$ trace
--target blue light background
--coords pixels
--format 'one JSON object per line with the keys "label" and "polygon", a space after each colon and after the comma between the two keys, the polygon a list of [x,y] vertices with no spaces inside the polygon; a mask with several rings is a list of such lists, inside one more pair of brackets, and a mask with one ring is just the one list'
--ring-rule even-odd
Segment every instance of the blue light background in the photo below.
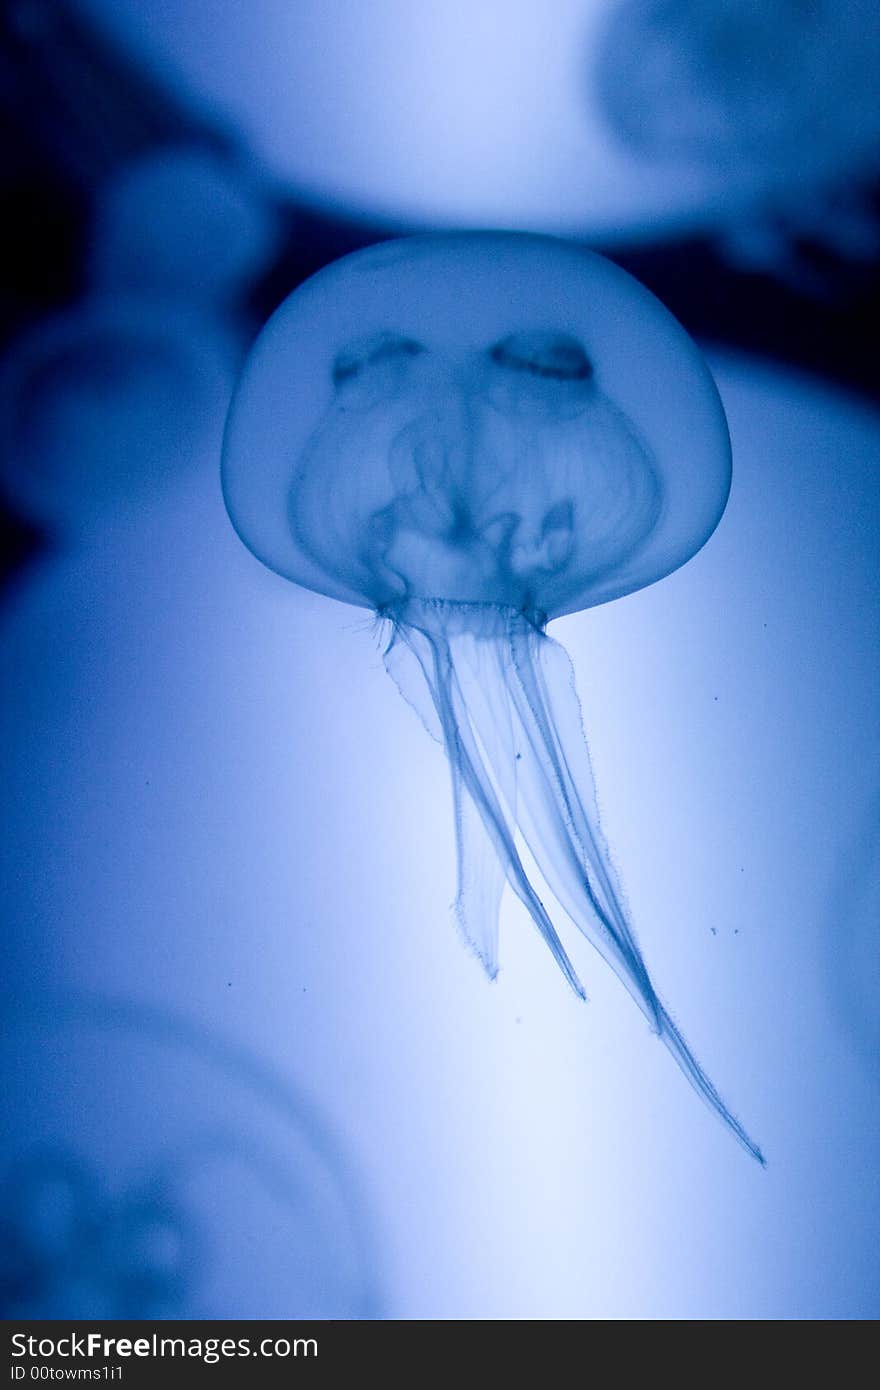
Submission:
{"label": "blue light background", "polygon": [[[855,398],[775,365],[711,351],[734,442],[734,486],[728,510],[710,544],[686,567],[649,590],[553,625],[574,660],[608,838],[657,985],[709,1073],[768,1155],[766,1173],[751,1163],[689,1089],[599,958],[568,935],[591,1002],[574,1000],[516,902],[503,908],[501,978],[490,986],[453,926],[454,844],[447,766],[389,680],[367,615],[295,588],[258,566],[231,530],[210,447],[158,493],[58,548],[16,581],[1,614],[0,771],[10,804],[1,852],[7,919],[2,965],[8,996],[48,1015],[57,989],[157,1008],[272,1068],[335,1138],[368,1212],[377,1312],[399,1318],[865,1318],[878,1316],[879,997],[847,972],[855,956],[876,966],[876,923],[853,887],[852,858],[876,850],[880,412]],[[338,213],[381,213],[405,223],[488,223],[645,237],[712,217],[701,173],[642,172],[610,148],[593,114],[580,119],[581,25],[595,23],[599,5],[532,6],[443,4],[301,2],[296,51],[278,42],[281,0],[253,0],[248,43],[229,19],[240,7],[184,0],[83,0],[133,51],[231,117],[272,175]],[[21,1123],[58,1091],[51,1059],[36,1043],[5,1078],[0,1168],[18,1147]],[[99,1100],[137,1086],[125,1045],[93,1050],[91,1080]],[[136,1158],[146,1135],[123,1106],[110,1110],[103,1142]],[[171,1131],[188,1106],[168,1061]],[[89,1153],[95,1126],[70,1120],[68,1138]],[[731,205],[748,201],[748,173],[724,188]],[[238,1269],[243,1313],[255,1254]]]}
{"label": "blue light background", "polygon": [[570,996],[516,904],[504,910],[502,978],[492,987],[457,938],[450,912],[454,848],[445,763],[388,680],[363,615],[293,588],[255,564],[228,526],[213,471],[206,469],[150,514],[34,576],[4,623],[4,719],[18,734],[2,755],[16,813],[4,846],[12,879],[10,990],[59,984],[166,1005],[254,1049],[303,1082],[345,1138],[371,1199],[379,1235],[377,1266],[393,1317],[863,1317],[876,1315],[877,1064],[856,1048],[831,987],[827,941],[848,928],[833,883],[836,860],[860,828],[872,777],[878,685],[876,543],[879,418],[859,403],[767,366],[715,359],[731,423],[737,471],[729,510],[715,538],[691,564],[652,589],[556,625],[574,659],[608,833],[648,958],[690,1041],[768,1153],[768,1171],[753,1166],[690,1091],[602,964],[574,944],[592,999],[585,1007]]}

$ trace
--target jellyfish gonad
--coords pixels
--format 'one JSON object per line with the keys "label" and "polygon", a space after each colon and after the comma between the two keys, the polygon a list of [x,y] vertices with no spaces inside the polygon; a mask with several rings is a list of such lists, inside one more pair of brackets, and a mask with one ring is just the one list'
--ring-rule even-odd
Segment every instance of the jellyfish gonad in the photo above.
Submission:
{"label": "jellyfish gonad", "polygon": [[756,1159],[764,1159],[693,1056],[655,990],[643,961],[601,829],[573,672],[564,650],[545,633],[549,620],[628,594],[672,572],[703,546],[724,511],[731,479],[726,421],[713,381],[695,346],[668,312],[633,279],[604,259],[567,243],[530,235],[481,233],[415,237],[366,249],[329,266],[297,289],[269,321],[248,360],[230,412],[224,451],[224,493],[231,518],[244,543],[269,567],[309,589],[371,610],[387,624],[386,665],[401,691],[444,747],[451,768],[459,867],[456,910],[462,929],[491,977],[498,971],[498,908],[505,883],[518,896],[576,994],[586,995],[535,882],[535,865],[558,904],[611,966],[693,1085]]}

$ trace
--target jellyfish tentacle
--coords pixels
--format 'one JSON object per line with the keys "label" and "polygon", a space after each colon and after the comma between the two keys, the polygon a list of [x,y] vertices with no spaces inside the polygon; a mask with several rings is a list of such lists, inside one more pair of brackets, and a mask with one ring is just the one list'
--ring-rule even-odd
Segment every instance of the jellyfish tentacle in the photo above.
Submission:
{"label": "jellyfish tentacle", "polygon": [[[494,789],[492,776],[483,759],[470,717],[468,702],[456,673],[456,665],[450,643],[429,638],[434,664],[432,686],[445,735],[447,752],[491,839],[513,889],[526,908],[574,992],[584,1000],[586,994],[545,908],[528,877],[515,844],[513,826],[507,819]],[[461,884],[461,891],[466,893],[466,882]]]}
{"label": "jellyfish tentacle", "polygon": [[698,1063],[682,1034],[663,1005],[658,1002],[661,1022],[660,1037],[694,1090],[707,1105],[726,1125],[743,1148],[763,1167],[767,1167],[767,1161],[759,1145],[753,1141],[739,1120],[726,1104],[711,1080]]}
{"label": "jellyfish tentacle", "polygon": [[[506,878],[505,871],[472,798],[467,791],[455,758],[448,760],[451,775],[456,846],[457,886],[453,907],[457,922],[466,943],[475,952],[491,980],[497,977],[499,966],[498,942],[500,905]],[[441,746],[445,745],[444,733],[425,674],[409,643],[401,639],[398,630],[392,626],[391,636],[383,652],[384,666],[407,704],[411,707],[430,736]]]}
{"label": "jellyfish tentacle", "polygon": [[457,885],[453,907],[458,925],[465,939],[475,952],[490,979],[496,979],[499,968],[499,918],[502,895],[507,876],[504,867],[491,841],[487,844],[487,831],[478,809],[454,760],[450,760],[456,845]]}
{"label": "jellyfish tentacle", "polygon": [[392,624],[390,637],[382,653],[384,666],[404,700],[414,712],[431,738],[442,746],[444,742],[443,729],[420,662],[414,656],[411,643],[401,638],[400,629]]}
{"label": "jellyfish tentacle", "polygon": [[[478,952],[492,979],[497,975],[499,962],[498,951],[500,909],[504,886],[509,877],[508,867],[498,853],[492,838],[455,762],[450,760],[453,789],[458,875],[454,909],[458,923],[468,941],[481,943]],[[501,767],[507,781],[498,787],[499,810],[514,797],[516,776],[510,746],[512,740],[510,709],[502,711],[497,728],[499,738],[508,750],[508,757],[498,756],[497,750],[481,751],[480,760],[483,770],[493,774]],[[479,667],[481,643],[463,631],[456,636],[460,648],[455,655],[453,674],[455,703],[460,707],[464,701],[459,672],[467,649],[468,669],[475,663]],[[468,708],[468,721],[473,728],[473,718]],[[508,815],[508,824],[513,830],[513,824]]]}
{"label": "jellyfish tentacle", "polygon": [[[446,752],[452,770],[454,795],[468,796],[476,810],[511,886],[527,910],[573,991],[584,1000],[586,994],[547,912],[528,877],[515,844],[513,823],[509,821],[496,792],[492,776],[481,753],[479,740],[472,725],[468,700],[459,678],[450,634],[439,629],[429,633],[401,624],[400,632],[421,668],[436,708],[443,732]],[[473,914],[468,903],[469,877],[462,876],[460,863],[458,897],[460,905],[459,917],[465,930]],[[469,938],[480,955],[480,943],[468,932]]]}
{"label": "jellyfish tentacle", "polygon": [[[456,909],[462,930],[492,977],[497,969],[497,927],[500,892],[506,875],[577,993],[584,994],[541,899],[527,876],[513,838],[519,830],[549,888],[576,926],[615,971],[698,1095],[731,1131],[743,1148],[763,1166],[763,1154],[725,1103],[655,991],[641,955],[601,829],[590,760],[571,664],[566,652],[524,614],[486,604],[482,617],[471,610],[462,623],[462,604],[434,604],[430,629],[400,625],[398,630],[422,671],[441,727],[452,776],[460,873]],[[493,882],[477,872],[477,846],[466,820],[477,813],[502,869]]]}
{"label": "jellyfish tentacle", "polygon": [[[544,865],[556,871],[549,884],[577,926],[616,971],[658,1032],[660,1028],[659,1006],[624,906],[599,821],[592,771],[571,664],[564,649],[522,618],[513,618],[508,631],[511,674],[507,684],[522,729],[525,765],[522,770],[531,794],[522,798],[517,820],[524,835]],[[577,751],[579,777],[571,769],[570,757]],[[562,739],[560,718],[564,709],[567,738]]]}
{"label": "jellyfish tentacle", "polygon": [[[518,818],[525,840],[541,852],[540,863],[549,885],[575,924],[619,975],[696,1092],[729,1128],[744,1148],[764,1166],[764,1156],[723,1100],[656,993],[636,942],[599,823],[591,767],[570,660],[562,647],[539,630],[514,619],[511,623],[510,647],[515,679],[508,684],[533,756],[523,764],[534,776],[523,786]],[[556,809],[551,823],[565,832],[553,835],[549,850],[562,846],[567,853],[547,853],[547,837],[540,835],[541,813]],[[537,791],[539,812],[529,815],[531,792]],[[569,760],[578,749],[578,776],[573,771]],[[560,720],[562,705],[567,706],[565,725]],[[560,881],[553,872],[561,867],[565,877]]]}

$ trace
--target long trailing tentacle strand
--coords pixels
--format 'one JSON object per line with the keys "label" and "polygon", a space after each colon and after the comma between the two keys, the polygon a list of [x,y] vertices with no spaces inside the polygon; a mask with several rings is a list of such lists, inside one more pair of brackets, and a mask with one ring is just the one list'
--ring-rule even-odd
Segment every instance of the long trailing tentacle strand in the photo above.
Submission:
{"label": "long trailing tentacle strand", "polygon": [[[550,886],[572,919],[614,969],[654,1026],[660,1028],[659,1005],[628,918],[600,826],[592,771],[571,664],[564,649],[529,624],[513,620],[509,626],[505,654],[508,660],[507,687],[518,718],[525,753],[521,762],[523,787],[516,815],[521,831],[554,876]],[[572,769],[571,758],[577,758],[577,776]]]}
{"label": "long trailing tentacle strand", "polygon": [[[660,1027],[659,1007],[624,911],[599,825],[595,800],[585,804],[564,749],[572,744],[579,755],[581,785],[592,789],[592,774],[580,720],[580,711],[564,652],[517,615],[495,642],[482,644],[492,651],[494,670],[480,670],[470,661],[457,660],[456,669],[469,712],[491,762],[498,748],[491,734],[499,719],[513,716],[512,752],[499,751],[517,767],[517,781],[506,802],[511,820],[517,825],[560,904],[617,973],[657,1031]],[[551,707],[542,673],[535,666],[545,643],[559,655],[550,681],[565,698],[560,702],[567,716],[563,737],[554,723],[560,709]],[[456,658],[463,656],[459,638],[455,638]],[[577,718],[570,718],[573,703]]]}
{"label": "long trailing tentacle strand", "polygon": [[[530,786],[522,786],[517,816],[526,841],[541,851],[541,862],[550,886],[574,922],[615,970],[653,1024],[695,1090],[731,1130],[745,1149],[763,1165],[764,1156],[722,1099],[654,990],[635,938],[599,824],[591,766],[571,664],[563,648],[522,620],[510,621],[509,652],[512,672],[507,684],[529,748],[519,766],[530,775]],[[576,774],[570,764],[576,758]]]}

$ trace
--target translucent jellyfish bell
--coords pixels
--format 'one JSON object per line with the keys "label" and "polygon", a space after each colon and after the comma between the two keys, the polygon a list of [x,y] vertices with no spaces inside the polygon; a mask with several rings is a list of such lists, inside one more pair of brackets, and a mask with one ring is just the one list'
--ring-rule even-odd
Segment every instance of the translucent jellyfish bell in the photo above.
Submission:
{"label": "translucent jellyfish bell", "polygon": [[654,990],[642,960],[602,834],[570,662],[544,631],[548,620],[630,593],[674,571],[704,544],[724,511],[730,484],[730,451],[724,414],[711,376],[694,344],[664,308],[632,278],[597,255],[547,237],[489,233],[418,237],[378,246],[345,258],[305,282],[271,318],[247,362],[227,423],[223,472],[226,505],[242,539],[267,566],[309,589],[373,610],[390,624],[385,663],[403,693],[446,749],[452,774],[459,856],[458,918],[490,976],[497,972],[498,905],[505,881],[515,890],[577,994],[585,993],[521,858],[518,844],[525,842],[554,896],[621,979],[694,1085],[756,1158],[762,1157],[696,1062]]}
{"label": "translucent jellyfish bell", "polygon": [[[362,606],[384,609],[403,596],[520,602],[552,619],[636,590],[677,569],[704,544],[725,508],[730,482],[730,454],[725,418],[713,381],[696,348],[671,315],[636,281],[601,257],[553,239],[519,234],[454,234],[388,243],[346,257],[311,278],[287,299],[265,327],[246,365],[227,424],[223,487],[231,518],[245,544],[269,567],[309,589]],[[442,594],[430,572],[419,582],[378,563],[365,551],[366,527],[422,477],[430,484],[432,464],[414,465],[409,479],[402,458],[422,447],[412,433],[400,439],[403,416],[432,438],[450,440],[449,468],[456,468],[456,451],[489,458],[458,489],[479,522],[515,512],[521,517],[520,543],[529,524],[543,523],[548,489],[559,476],[558,496],[572,501],[571,518],[557,517],[572,547],[563,564],[529,570],[524,559],[495,576],[491,594],[476,569],[460,594]],[[397,445],[394,459],[368,461],[364,430]],[[594,463],[586,465],[581,452],[589,437]]]}

